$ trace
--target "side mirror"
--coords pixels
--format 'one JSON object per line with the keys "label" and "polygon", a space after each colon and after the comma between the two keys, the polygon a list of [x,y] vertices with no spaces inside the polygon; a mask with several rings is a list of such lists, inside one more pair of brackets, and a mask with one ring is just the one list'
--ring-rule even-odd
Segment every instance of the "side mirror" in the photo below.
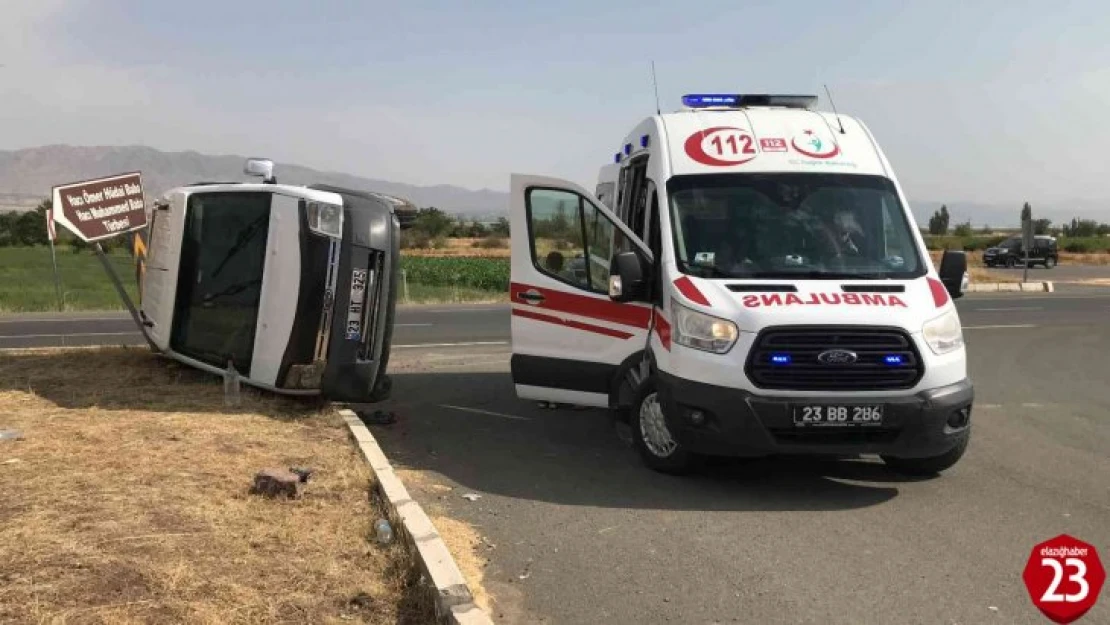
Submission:
{"label": "side mirror", "polygon": [[253,158],[249,158],[244,167],[244,172],[246,175],[262,177],[265,183],[274,184],[276,180],[273,175],[274,165],[273,161],[268,159]]}
{"label": "side mirror", "polygon": [[615,302],[628,302],[645,298],[649,282],[646,264],[639,254],[633,251],[627,251],[617,254],[611,261],[609,281],[609,297]]}
{"label": "side mirror", "polygon": [[953,299],[962,297],[967,277],[967,259],[965,251],[946,250],[943,254],[938,272],[940,279]]}

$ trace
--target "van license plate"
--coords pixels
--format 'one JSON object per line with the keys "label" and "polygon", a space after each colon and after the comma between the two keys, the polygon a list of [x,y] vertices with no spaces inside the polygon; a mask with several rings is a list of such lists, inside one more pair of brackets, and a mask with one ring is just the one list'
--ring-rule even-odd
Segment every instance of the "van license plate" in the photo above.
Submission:
{"label": "van license plate", "polygon": [[363,307],[366,285],[367,271],[363,269],[353,269],[351,277],[351,284],[350,295],[346,325],[346,339],[351,340],[358,340],[361,335],[361,326],[363,314]]}
{"label": "van license plate", "polygon": [[835,427],[874,426],[881,425],[883,421],[883,405],[854,406],[850,405],[800,405],[793,408],[793,419],[796,426],[801,427]]}

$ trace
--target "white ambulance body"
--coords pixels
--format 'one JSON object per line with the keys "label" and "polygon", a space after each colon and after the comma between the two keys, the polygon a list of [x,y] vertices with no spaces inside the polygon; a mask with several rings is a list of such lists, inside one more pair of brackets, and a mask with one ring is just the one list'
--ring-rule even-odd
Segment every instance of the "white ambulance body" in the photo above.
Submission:
{"label": "white ambulance body", "polygon": [[812,110],[811,96],[686,96],[687,110],[648,117],[628,134],[612,164],[601,169],[597,191],[603,195],[614,182],[613,199],[600,199],[573,183],[546,177],[512,176],[512,372],[518,396],[528,399],[612,408],[631,422],[634,443],[647,465],[659,471],[681,472],[702,455],[878,454],[896,470],[931,474],[954,465],[968,445],[973,398],[960,322],[953,301],[966,285],[966,257],[947,252],[937,274],[892,168],[868,129],[857,119]]}

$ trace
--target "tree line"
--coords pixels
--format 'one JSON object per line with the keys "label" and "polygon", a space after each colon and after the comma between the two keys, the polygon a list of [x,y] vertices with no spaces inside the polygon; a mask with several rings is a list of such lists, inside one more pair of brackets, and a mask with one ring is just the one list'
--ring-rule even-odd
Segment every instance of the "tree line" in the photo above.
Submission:
{"label": "tree line", "polygon": [[[25,247],[44,246],[49,244],[46,215],[51,205],[51,200],[47,199],[40,202],[33,210],[0,212],[0,247]],[[62,227],[56,227],[56,245],[68,247],[75,253],[92,247]],[[101,246],[107,251],[131,248],[131,236],[117,236],[101,241]]]}
{"label": "tree line", "polygon": [[[1029,203],[1024,203],[1021,210],[1021,220],[1031,219],[1035,235],[1047,235],[1069,237],[1085,237],[1110,236],[1110,223],[1101,223],[1095,220],[1073,218],[1070,222],[1056,225],[1049,219],[1032,219],[1032,208]],[[940,236],[949,235],[950,215],[946,205],[942,205],[928,220],[927,229],[930,235]],[[973,230],[970,220],[954,226],[951,233],[955,236],[967,237],[976,234]],[[985,226],[979,230],[978,234],[987,235],[993,234],[993,230],[989,226]]]}
{"label": "tree line", "polygon": [[434,207],[426,207],[418,210],[411,223],[411,227],[402,233],[402,247],[411,248],[442,247],[448,238],[469,238],[480,239],[476,243],[475,247],[507,247],[506,241],[510,235],[510,225],[507,217],[500,217],[496,222],[489,224],[454,216],[441,209]]}

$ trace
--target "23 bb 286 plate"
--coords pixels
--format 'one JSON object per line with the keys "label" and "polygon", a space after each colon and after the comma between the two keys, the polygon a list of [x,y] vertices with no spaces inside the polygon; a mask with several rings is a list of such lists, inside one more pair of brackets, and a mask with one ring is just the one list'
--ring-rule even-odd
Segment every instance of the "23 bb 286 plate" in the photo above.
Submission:
{"label": "23 bb 286 plate", "polygon": [[876,426],[882,425],[884,416],[883,405],[794,405],[793,410],[793,420],[795,425],[799,427],[843,427]]}

